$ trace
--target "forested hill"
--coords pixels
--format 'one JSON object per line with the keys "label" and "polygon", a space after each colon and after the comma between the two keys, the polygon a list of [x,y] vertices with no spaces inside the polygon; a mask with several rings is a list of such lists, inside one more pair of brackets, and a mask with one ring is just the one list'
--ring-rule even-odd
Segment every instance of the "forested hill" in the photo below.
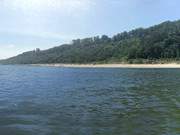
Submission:
{"label": "forested hill", "polygon": [[100,37],[98,36],[89,38],[73,40],[71,44],[66,44],[46,50],[40,51],[42,50],[37,49],[33,51],[27,52],[11,58],[1,61],[1,63],[8,64],[25,64],[48,63],[96,63],[101,62],[105,63],[118,62],[140,61],[138,62],[146,61],[167,60],[165,59],[178,60],[180,57],[180,20],[175,22],[168,21],[152,27],[144,29],[145,28],[140,28],[127,32],[120,33],[110,38],[108,36],[104,35]]}

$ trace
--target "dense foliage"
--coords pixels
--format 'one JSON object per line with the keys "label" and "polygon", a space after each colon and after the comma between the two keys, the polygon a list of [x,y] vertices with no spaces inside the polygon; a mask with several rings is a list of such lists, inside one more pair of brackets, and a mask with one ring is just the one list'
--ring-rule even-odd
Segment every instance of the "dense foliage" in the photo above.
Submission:
{"label": "dense foliage", "polygon": [[124,32],[116,35],[111,38],[105,35],[100,37],[98,36],[90,38],[81,39],[73,40],[71,44],[67,44],[56,47],[46,50],[42,51],[38,49],[34,51],[26,52],[15,57],[10,58],[6,60],[1,61],[1,63],[12,64],[24,64],[47,63],[82,63],[105,62],[103,63],[112,62],[129,62],[133,60],[142,60],[141,62],[145,60],[149,61],[153,60],[175,59],[179,59],[180,55],[180,21],[176,21],[172,22],[168,21],[146,29],[142,28],[136,29],[129,32]]}

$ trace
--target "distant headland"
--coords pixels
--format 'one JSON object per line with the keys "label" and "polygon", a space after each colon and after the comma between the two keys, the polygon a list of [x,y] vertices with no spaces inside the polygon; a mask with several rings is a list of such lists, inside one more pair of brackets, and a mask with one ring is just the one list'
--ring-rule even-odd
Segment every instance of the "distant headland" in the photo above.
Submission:
{"label": "distant headland", "polygon": [[117,63],[124,64],[156,64],[179,63],[180,59],[180,20],[176,21],[167,21],[157,25],[147,28],[140,28],[127,32],[126,31],[115,35],[111,38],[105,35],[92,37],[88,38],[80,39],[73,40],[71,44],[65,44],[52,48],[46,50],[42,50],[38,49],[24,53],[14,57],[0,61],[1,64],[52,64],[56,63],[71,64],[83,64],[88,65],[88,64],[92,65],[94,64],[98,65],[109,64],[119,64]]}

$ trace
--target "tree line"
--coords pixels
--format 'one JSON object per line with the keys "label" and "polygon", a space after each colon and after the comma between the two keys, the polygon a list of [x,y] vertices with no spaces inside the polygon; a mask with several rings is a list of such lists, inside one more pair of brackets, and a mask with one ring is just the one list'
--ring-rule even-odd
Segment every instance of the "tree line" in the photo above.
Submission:
{"label": "tree line", "polygon": [[124,62],[128,62],[137,61],[142,62],[147,61],[151,62],[152,61],[158,61],[171,59],[172,60],[179,60],[180,56],[180,21],[176,21],[172,22],[171,21],[167,21],[157,25],[147,28],[140,28],[127,32],[126,31],[115,35],[113,37],[109,37],[106,35],[92,37],[88,38],[72,40],[72,44],[66,44],[46,50],[41,51],[39,48],[34,51],[30,51],[8,59],[0,61],[1,63],[12,64],[25,64],[48,63],[101,63]]}

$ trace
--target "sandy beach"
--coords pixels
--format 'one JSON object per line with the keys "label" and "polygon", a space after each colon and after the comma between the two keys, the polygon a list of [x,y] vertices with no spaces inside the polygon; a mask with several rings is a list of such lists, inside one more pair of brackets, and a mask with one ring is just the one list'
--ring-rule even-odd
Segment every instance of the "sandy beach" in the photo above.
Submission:
{"label": "sandy beach", "polygon": [[168,64],[31,64],[34,66],[40,66],[55,67],[66,67],[81,68],[180,68],[180,64],[175,63],[172,63]]}

